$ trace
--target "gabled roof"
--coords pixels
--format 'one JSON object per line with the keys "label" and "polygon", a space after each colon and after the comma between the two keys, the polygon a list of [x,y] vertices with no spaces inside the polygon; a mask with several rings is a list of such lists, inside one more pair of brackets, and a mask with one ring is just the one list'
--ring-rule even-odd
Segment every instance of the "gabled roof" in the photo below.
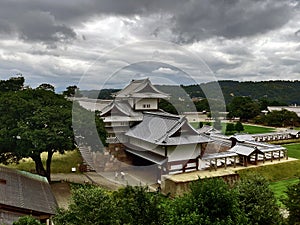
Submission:
{"label": "gabled roof", "polygon": [[232,136],[228,139],[235,139],[239,142],[252,141],[254,140],[254,137],[252,135],[246,134],[236,134]]}
{"label": "gabled roof", "polygon": [[119,116],[138,117],[142,117],[142,114],[143,113],[134,111],[128,103],[128,102],[118,100],[114,100],[116,101],[113,101],[101,110],[100,116],[104,116],[108,114],[108,113],[112,116]]}
{"label": "gabled roof", "polygon": [[55,211],[58,206],[55,198],[52,192],[49,184],[46,178],[41,176],[35,175],[30,173],[7,168],[5,167],[0,167],[0,204],[5,205],[11,207],[15,207],[24,210],[28,210],[52,215],[55,214]]}
{"label": "gabled roof", "polygon": [[130,84],[120,91],[113,94],[114,97],[119,98],[130,98],[128,97],[137,98],[167,98],[170,96],[169,95],[160,91],[152,85],[151,81],[147,78],[148,79],[136,80],[132,80]]}
{"label": "gabled roof", "polygon": [[260,154],[264,154],[261,150],[256,147],[251,147],[243,145],[238,145],[238,144],[236,145],[229,150],[229,152],[235,152],[236,154],[246,156],[250,156],[252,154],[256,152]]}
{"label": "gabled roof", "polygon": [[161,165],[167,161],[167,158],[163,156],[156,154],[150,151],[140,150],[136,150],[128,148],[126,148],[126,151],[135,155],[143,158],[154,163]]}
{"label": "gabled roof", "polygon": [[126,134],[127,136],[132,137],[152,143],[160,145],[179,145],[197,143],[202,143],[209,142],[209,138],[205,136],[201,135],[193,128],[189,125],[185,117],[175,115],[165,114],[161,112],[157,113],[145,112],[143,121],[129,130]]}
{"label": "gabled roof", "polygon": [[203,125],[203,127],[196,130],[200,133],[208,134],[213,133],[221,133],[221,131],[217,130],[212,126],[207,125]]}

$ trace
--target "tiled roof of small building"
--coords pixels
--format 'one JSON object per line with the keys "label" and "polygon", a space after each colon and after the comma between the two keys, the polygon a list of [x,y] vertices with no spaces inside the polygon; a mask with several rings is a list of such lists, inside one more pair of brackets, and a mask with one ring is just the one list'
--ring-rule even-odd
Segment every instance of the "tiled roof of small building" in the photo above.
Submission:
{"label": "tiled roof of small building", "polygon": [[46,178],[26,172],[16,170],[0,166],[0,204],[32,211],[40,212],[53,215],[55,211],[58,206],[55,198],[51,190],[51,188]]}

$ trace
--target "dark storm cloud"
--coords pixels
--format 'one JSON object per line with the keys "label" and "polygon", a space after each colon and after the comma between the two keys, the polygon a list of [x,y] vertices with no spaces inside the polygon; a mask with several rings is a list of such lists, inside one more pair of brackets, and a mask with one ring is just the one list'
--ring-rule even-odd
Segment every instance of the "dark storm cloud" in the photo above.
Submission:
{"label": "dark storm cloud", "polygon": [[56,43],[61,42],[67,42],[75,38],[76,34],[72,28],[64,24],[63,22],[56,20],[55,16],[49,11],[40,9],[42,8],[32,7],[29,3],[33,3],[33,1],[25,1],[21,2],[11,1],[2,1],[0,7],[0,33],[9,33],[12,35],[14,34],[21,39],[30,42],[40,42],[48,45],[54,47]]}
{"label": "dark storm cloud", "polygon": [[[296,3],[292,4],[285,0],[280,1],[274,0],[257,1],[239,0],[189,0],[185,1],[173,0],[120,0],[81,0],[49,1],[27,0],[20,1],[2,0],[0,10],[0,32],[10,32],[14,29],[18,36],[27,41],[38,41],[46,43],[52,43],[69,41],[77,37],[73,27],[77,26],[95,16],[108,15],[117,15],[128,16],[135,15],[146,16],[152,14],[162,14],[169,15],[168,19],[169,29],[174,33],[170,40],[182,43],[189,43],[216,36],[222,36],[230,39],[239,37],[250,36],[269,31],[280,27],[287,23],[293,16],[299,7]],[[152,29],[156,36],[159,37],[159,33],[165,33],[165,27],[160,27],[160,20],[148,29]]]}
{"label": "dark storm cloud", "polygon": [[20,37],[25,40],[36,41],[41,41],[45,43],[61,42],[65,42],[74,39],[76,35],[74,31],[70,28],[63,24],[57,24],[53,16],[46,12],[40,12],[34,11],[36,12],[30,12],[26,13],[20,17],[19,25],[20,25],[19,32],[20,30]]}
{"label": "dark storm cloud", "polygon": [[204,0],[200,1],[197,1],[185,7],[174,16],[175,25],[173,29],[175,32],[179,34],[178,39],[179,42],[192,42],[207,38],[214,36],[222,36],[230,39],[235,38],[249,36],[267,32],[271,30],[279,28],[288,22],[294,15],[293,6],[285,1],[258,1],[236,0],[230,1],[208,0]]}

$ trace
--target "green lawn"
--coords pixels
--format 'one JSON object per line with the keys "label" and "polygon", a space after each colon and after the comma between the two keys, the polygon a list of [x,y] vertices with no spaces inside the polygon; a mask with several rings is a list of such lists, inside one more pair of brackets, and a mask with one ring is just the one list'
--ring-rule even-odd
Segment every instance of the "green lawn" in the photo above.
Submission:
{"label": "green lawn", "polygon": [[252,126],[254,125],[243,124],[244,128],[244,131],[243,132],[251,134],[264,133],[274,132],[275,130],[276,129],[267,127],[259,126]]}
{"label": "green lawn", "polygon": [[284,163],[265,166],[261,167],[257,167],[246,169],[241,170],[238,172],[240,176],[244,176],[250,173],[256,173],[266,178],[270,183],[270,187],[271,189],[274,193],[278,203],[280,207],[284,207],[285,206],[281,203],[280,199],[285,196],[285,190],[287,190],[288,185],[294,184],[295,183],[299,180],[300,176],[300,160],[296,160],[298,161],[292,161]]}
{"label": "green lawn", "polygon": [[294,144],[290,144],[282,145],[282,146],[288,149],[288,156],[294,158],[300,159],[300,143],[292,143]]}
{"label": "green lawn", "polygon": [[[53,156],[51,166],[51,172],[54,173],[70,173],[72,167],[76,167],[78,172],[78,164],[82,163],[82,158],[79,152],[80,151],[74,150],[76,151],[68,151],[64,154],[55,153]],[[12,164],[8,165],[8,167],[26,171],[30,172],[34,172],[35,170],[35,165],[32,159],[28,158],[19,161],[19,164]],[[47,155],[48,154],[44,153],[42,155],[42,160],[45,166],[45,163]]]}
{"label": "green lawn", "polygon": [[268,181],[273,182],[289,179],[300,177],[300,160],[296,160],[298,161],[292,161],[284,163],[270,165],[258,167],[249,168],[243,169],[238,172],[241,176],[247,175],[249,173],[256,173],[261,175],[265,177]]}
{"label": "green lawn", "polygon": [[277,199],[277,201],[280,206],[284,206],[280,200],[286,197],[286,195],[285,191],[286,191],[288,186],[295,184],[300,181],[299,180],[298,178],[291,178],[293,179],[289,179],[275,182],[270,183],[270,189],[274,192],[275,196]]}
{"label": "green lawn", "polygon": [[[256,126],[245,124],[243,124],[244,128],[243,134],[244,133],[254,134],[259,133],[266,133],[273,132],[276,130],[273,128],[266,127],[260,126]],[[194,128],[198,128],[199,123],[197,122],[192,122],[190,123]],[[224,132],[226,129],[226,123],[222,123],[222,131]]]}

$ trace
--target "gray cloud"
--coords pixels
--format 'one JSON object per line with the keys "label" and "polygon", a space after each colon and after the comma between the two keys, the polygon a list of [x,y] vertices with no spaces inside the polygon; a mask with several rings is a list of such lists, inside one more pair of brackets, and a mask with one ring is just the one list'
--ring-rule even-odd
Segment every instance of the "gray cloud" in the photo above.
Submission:
{"label": "gray cloud", "polygon": [[228,38],[235,38],[249,36],[267,32],[271,30],[279,28],[288,22],[294,15],[293,6],[284,1],[258,1],[236,0],[232,1],[204,0],[202,1],[196,1],[188,6],[183,8],[179,13],[174,16],[175,25],[173,29],[175,33],[178,33],[178,41],[183,43],[188,42],[193,42],[214,36],[222,36]]}
{"label": "gray cloud", "polygon": [[45,43],[68,42],[76,37],[76,33],[70,28],[63,24],[57,24],[54,17],[50,13],[44,12],[39,12],[36,11],[32,12],[28,12],[21,16],[19,23],[20,25],[19,29],[20,33],[20,37],[25,40],[34,41],[40,41]]}
{"label": "gray cloud", "polygon": [[0,33],[10,33],[11,35],[15,34],[17,36],[21,39],[28,42],[38,42],[43,43],[52,47],[55,47],[56,43],[63,43],[68,42],[76,38],[76,34],[72,28],[66,25],[62,22],[57,20],[55,16],[50,11],[46,10],[39,9],[36,7],[30,7],[33,1],[24,1],[20,3],[13,1],[2,1],[0,11]]}
{"label": "gray cloud", "polygon": [[[0,10],[0,31],[1,65],[0,72],[13,73],[17,71],[23,72],[33,84],[49,82],[54,82],[62,86],[69,81],[79,80],[81,75],[98,56],[116,47],[136,41],[141,41],[151,39],[177,42],[200,56],[220,79],[257,80],[272,78],[276,73],[276,78],[281,79],[277,72],[281,70],[285,78],[299,76],[299,63],[297,59],[299,52],[300,3],[296,0],[185,0],[91,0],[54,1],[26,0],[19,1],[10,0],[2,0]],[[99,76],[99,84],[105,80],[110,64],[98,66],[91,72],[90,77]],[[136,51],[129,49],[121,54],[126,55],[125,59],[146,54],[147,47],[142,47]],[[150,70],[147,66],[136,65],[127,70],[123,70],[124,76],[139,71],[140,75]],[[190,68],[199,69],[197,65],[185,58],[181,62]],[[116,63],[118,57],[114,58],[109,54],[110,63]],[[95,81],[88,85],[96,85]],[[177,53],[169,52],[170,56]],[[208,78],[203,75],[203,81]],[[176,60],[181,58],[178,54]]]}
{"label": "gray cloud", "polygon": [[25,0],[20,2],[5,0],[1,2],[0,15],[0,31],[8,32],[13,25],[22,39],[29,41],[39,41],[48,43],[63,42],[74,39],[76,35],[72,27],[86,21],[92,17],[99,15],[114,15],[131,16],[138,15],[147,17],[152,14],[163,14],[158,20],[165,20],[163,21],[157,21],[148,26],[148,31],[142,28],[141,32],[151,32],[154,37],[161,37],[169,29],[173,34],[170,40],[182,43],[189,43],[216,36],[222,36],[228,38],[234,38],[247,36],[251,36],[269,31],[280,27],[287,23],[294,15],[299,8],[297,4],[292,4],[286,0],[278,1],[264,0],[251,1],[245,0],[231,0],[227,1],[213,0],[202,0],[196,1],[188,0],[184,2],[177,0],[141,0],[137,1],[133,0],[100,0],[49,1]]}

